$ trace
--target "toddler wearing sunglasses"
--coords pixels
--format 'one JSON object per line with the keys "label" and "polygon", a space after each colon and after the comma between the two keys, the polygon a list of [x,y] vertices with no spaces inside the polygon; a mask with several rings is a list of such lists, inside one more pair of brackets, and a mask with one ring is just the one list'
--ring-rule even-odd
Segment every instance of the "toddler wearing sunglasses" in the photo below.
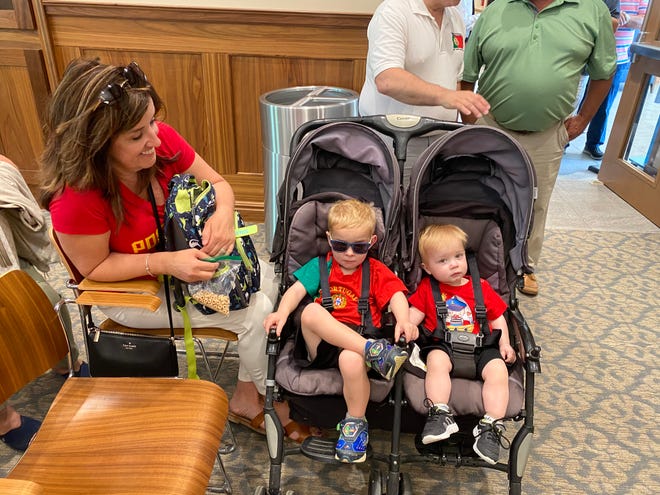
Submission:
{"label": "toddler wearing sunglasses", "polygon": [[[331,251],[327,256],[332,313],[321,306],[321,288],[319,258],[313,258],[293,274],[297,280],[284,294],[276,311],[264,320],[266,331],[275,326],[279,335],[289,316],[308,295],[315,300],[303,309],[301,316],[301,332],[308,356],[310,368],[323,368],[338,367],[343,379],[344,398],[347,406],[347,415],[336,428],[340,431],[335,457],[342,462],[355,463],[365,461],[368,438],[368,426],[365,415],[370,393],[370,385],[367,374],[370,367],[388,380],[392,379],[407,358],[407,352],[383,339],[367,339],[355,330],[362,324],[358,308],[358,300],[361,294],[363,265],[370,249],[376,242],[376,212],[372,206],[356,199],[338,201],[329,209],[327,236]],[[369,310],[374,328],[380,328],[382,311],[389,305],[396,319],[395,342],[403,335],[408,342],[417,338],[419,329],[409,321],[409,309],[404,283],[381,262],[372,257],[368,259],[369,269]]]}

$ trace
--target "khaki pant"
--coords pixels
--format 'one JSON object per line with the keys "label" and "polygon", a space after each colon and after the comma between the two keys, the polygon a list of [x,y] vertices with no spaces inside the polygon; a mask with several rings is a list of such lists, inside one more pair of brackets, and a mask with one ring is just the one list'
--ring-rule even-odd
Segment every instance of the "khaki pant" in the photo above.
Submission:
{"label": "khaki pant", "polygon": [[512,131],[502,127],[488,115],[477,120],[477,124],[486,125],[500,129],[507,133],[514,139],[527,151],[533,164],[536,174],[537,191],[533,209],[534,213],[533,224],[528,242],[528,262],[533,268],[537,264],[540,258],[549,203],[559,170],[565,147],[569,140],[563,121],[559,122],[547,130],[538,132],[531,132],[527,133]]}

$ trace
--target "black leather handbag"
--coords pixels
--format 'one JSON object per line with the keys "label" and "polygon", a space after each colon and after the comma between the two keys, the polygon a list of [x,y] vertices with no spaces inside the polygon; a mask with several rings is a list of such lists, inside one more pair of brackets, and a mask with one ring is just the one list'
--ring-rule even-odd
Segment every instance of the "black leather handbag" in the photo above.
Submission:
{"label": "black leather handbag", "polygon": [[87,335],[87,350],[89,355],[90,373],[92,377],[177,377],[179,372],[177,353],[173,335],[169,337],[160,337],[134,333],[129,333],[101,330],[93,327]]}
{"label": "black leather handbag", "polygon": [[[170,330],[170,336],[155,336],[136,333],[130,333],[102,330],[95,326],[90,328],[86,338],[91,377],[178,377],[179,370],[172,319],[169,283],[169,277],[165,275],[164,280]],[[159,239],[163,240],[162,227],[150,185],[149,194],[158,229]]]}

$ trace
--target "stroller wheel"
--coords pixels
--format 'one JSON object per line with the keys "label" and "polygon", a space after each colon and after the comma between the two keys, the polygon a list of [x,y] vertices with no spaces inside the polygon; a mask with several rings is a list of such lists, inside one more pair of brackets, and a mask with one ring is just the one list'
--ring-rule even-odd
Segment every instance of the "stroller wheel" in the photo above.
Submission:
{"label": "stroller wheel", "polygon": [[[257,487],[254,493],[254,495],[267,495],[267,488],[264,486],[260,486],[258,487]],[[285,492],[285,495],[295,495],[295,491],[289,490]]]}
{"label": "stroller wheel", "polygon": [[409,473],[401,473],[399,483],[399,495],[413,495],[412,482]]}
{"label": "stroller wheel", "polygon": [[386,495],[387,483],[387,477],[385,472],[379,469],[372,469],[370,472],[369,484],[368,495]]}

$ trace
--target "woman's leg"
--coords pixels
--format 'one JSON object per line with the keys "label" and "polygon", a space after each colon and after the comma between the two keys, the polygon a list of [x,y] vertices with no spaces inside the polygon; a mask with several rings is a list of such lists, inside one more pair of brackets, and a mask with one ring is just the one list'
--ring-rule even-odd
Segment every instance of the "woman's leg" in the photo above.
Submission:
{"label": "woman's leg", "polygon": [[0,408],[0,436],[5,434],[11,430],[21,427],[21,421],[20,416],[12,406],[8,405]]}
{"label": "woman's leg", "polygon": [[[223,328],[237,334],[238,338],[239,368],[238,381],[253,382],[260,394],[265,394],[266,359],[265,348],[267,338],[263,325],[263,320],[273,309],[277,294],[277,285],[272,264],[261,260],[261,290],[251,296],[250,303],[247,308],[230,312],[228,315],[217,314],[205,315],[196,310],[191,304],[186,306],[193,328],[208,327]],[[123,325],[134,328],[150,328],[165,327],[169,326],[167,307],[162,304],[154,313],[145,309],[104,307],[100,309],[111,319]],[[184,326],[181,312],[172,311],[173,326],[179,328]],[[158,296],[165,301],[164,289],[162,286]]]}

